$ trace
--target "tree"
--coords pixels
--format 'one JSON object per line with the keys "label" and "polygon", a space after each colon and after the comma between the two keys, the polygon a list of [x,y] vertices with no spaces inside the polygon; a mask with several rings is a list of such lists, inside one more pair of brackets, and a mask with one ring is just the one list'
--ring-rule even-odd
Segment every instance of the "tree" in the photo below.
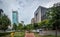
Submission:
{"label": "tree", "polygon": [[60,6],[55,6],[57,7],[52,6],[54,7],[50,8],[50,11],[49,9],[47,16],[48,14],[48,19],[54,20],[53,21],[53,27],[55,27],[56,29],[56,37],[57,37],[57,27],[58,29],[60,25]]}
{"label": "tree", "polygon": [[27,28],[25,24],[23,27],[23,30],[27,30]]}
{"label": "tree", "polygon": [[4,10],[0,9],[0,18],[1,16],[3,11]]}
{"label": "tree", "polygon": [[34,23],[33,26],[34,24],[34,29],[38,29],[39,28],[38,23]]}
{"label": "tree", "polygon": [[[57,22],[57,23],[60,22],[60,9],[59,11],[60,7],[60,6],[56,6],[58,7],[52,7],[48,13],[48,17],[50,17],[51,21],[52,19],[54,23],[53,24]],[[59,27],[59,23],[57,26]],[[56,25],[55,24],[55,26],[56,26]]]}
{"label": "tree", "polygon": [[26,30],[28,30],[30,33],[33,28],[33,25],[32,24],[28,24],[25,26]]}
{"label": "tree", "polygon": [[45,21],[42,21],[38,23],[38,25],[41,29],[45,24]]}
{"label": "tree", "polygon": [[23,26],[20,22],[17,28],[18,30],[22,30],[23,28]]}
{"label": "tree", "polygon": [[33,29],[33,25],[32,24],[28,24],[24,26],[23,29],[25,30],[29,30],[29,31]]}
{"label": "tree", "polygon": [[10,19],[4,14],[3,15],[3,11],[4,10],[0,9],[0,30],[4,30],[4,31],[9,27],[7,26],[11,24],[11,23]]}
{"label": "tree", "polygon": [[50,19],[46,19],[38,23],[40,28],[44,28],[48,29],[52,27],[52,21],[48,20]]}
{"label": "tree", "polygon": [[27,29],[28,30],[32,30],[33,28],[32,24],[28,24],[26,25]]}
{"label": "tree", "polygon": [[0,30],[4,30],[4,31],[9,27],[7,26],[11,24],[11,23],[10,19],[4,14],[3,16],[1,13],[0,22]]}
{"label": "tree", "polygon": [[13,27],[14,28],[12,29],[17,30],[17,26],[14,22]]}

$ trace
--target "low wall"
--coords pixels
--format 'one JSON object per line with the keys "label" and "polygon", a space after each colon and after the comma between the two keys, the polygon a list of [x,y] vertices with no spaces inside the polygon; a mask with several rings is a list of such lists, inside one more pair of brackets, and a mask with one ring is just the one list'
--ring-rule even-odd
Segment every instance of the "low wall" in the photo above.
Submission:
{"label": "low wall", "polygon": [[[40,31],[39,34],[42,35],[56,35],[56,31]],[[58,31],[57,30],[57,35],[60,35],[60,32]]]}

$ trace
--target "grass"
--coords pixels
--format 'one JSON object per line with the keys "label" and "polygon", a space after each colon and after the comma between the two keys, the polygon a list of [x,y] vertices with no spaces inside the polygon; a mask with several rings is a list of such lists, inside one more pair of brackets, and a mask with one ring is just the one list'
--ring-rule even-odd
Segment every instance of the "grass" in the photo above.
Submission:
{"label": "grass", "polygon": [[[25,32],[15,32],[15,33],[14,37],[25,37]],[[46,35],[42,36],[37,33],[35,33],[35,37],[55,37],[55,35]],[[58,36],[59,37],[60,37],[60,35]]]}
{"label": "grass", "polygon": [[38,34],[38,33],[34,33],[35,35],[35,37],[43,37]]}
{"label": "grass", "polygon": [[24,33],[26,32],[15,32],[14,37],[24,37],[25,36]]}

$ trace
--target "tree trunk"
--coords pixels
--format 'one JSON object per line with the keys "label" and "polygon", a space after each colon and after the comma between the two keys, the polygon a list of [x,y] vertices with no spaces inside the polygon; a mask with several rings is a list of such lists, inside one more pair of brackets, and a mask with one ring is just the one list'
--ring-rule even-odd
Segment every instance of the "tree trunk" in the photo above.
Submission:
{"label": "tree trunk", "polygon": [[56,37],[57,37],[57,25],[56,27]]}

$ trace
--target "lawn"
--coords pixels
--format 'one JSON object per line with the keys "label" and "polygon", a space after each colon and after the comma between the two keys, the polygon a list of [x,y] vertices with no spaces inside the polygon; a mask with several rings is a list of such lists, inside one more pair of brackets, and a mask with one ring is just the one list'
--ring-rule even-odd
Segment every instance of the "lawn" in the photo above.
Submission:
{"label": "lawn", "polygon": [[38,33],[34,33],[35,35],[35,37],[43,37],[38,34]]}
{"label": "lawn", "polygon": [[25,36],[24,33],[26,32],[15,32],[14,37],[24,37]]}
{"label": "lawn", "polygon": [[[24,37],[25,36],[25,32],[15,32],[14,37]],[[46,35],[42,36],[37,33],[35,33],[35,37],[55,37],[55,35]],[[58,37],[60,37],[59,35]]]}

